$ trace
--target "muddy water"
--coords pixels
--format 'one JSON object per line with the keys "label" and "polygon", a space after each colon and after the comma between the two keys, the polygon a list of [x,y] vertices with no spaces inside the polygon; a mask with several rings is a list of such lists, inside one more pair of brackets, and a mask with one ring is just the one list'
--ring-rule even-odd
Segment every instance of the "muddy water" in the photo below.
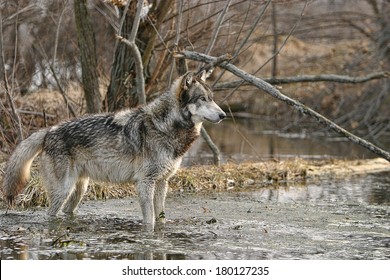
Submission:
{"label": "muddy water", "polygon": [[271,188],[258,188],[231,190],[227,192],[203,194],[170,193],[167,202],[167,223],[153,231],[144,230],[140,223],[141,215],[136,198],[119,199],[103,201],[87,201],[83,203],[78,214],[73,217],[60,217],[50,221],[45,215],[45,209],[32,209],[25,211],[13,211],[6,214],[4,210],[0,210],[0,259],[390,259],[390,173],[383,173],[345,180],[321,182],[306,185]]}

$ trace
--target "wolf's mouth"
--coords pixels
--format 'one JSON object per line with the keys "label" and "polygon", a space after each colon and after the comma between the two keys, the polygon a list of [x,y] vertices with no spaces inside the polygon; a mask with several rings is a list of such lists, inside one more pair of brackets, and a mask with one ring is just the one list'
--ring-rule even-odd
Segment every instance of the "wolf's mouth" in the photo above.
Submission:
{"label": "wolf's mouth", "polygon": [[218,119],[213,119],[205,117],[205,121],[206,120],[212,123],[219,123],[220,122],[225,118],[220,116],[219,115]]}

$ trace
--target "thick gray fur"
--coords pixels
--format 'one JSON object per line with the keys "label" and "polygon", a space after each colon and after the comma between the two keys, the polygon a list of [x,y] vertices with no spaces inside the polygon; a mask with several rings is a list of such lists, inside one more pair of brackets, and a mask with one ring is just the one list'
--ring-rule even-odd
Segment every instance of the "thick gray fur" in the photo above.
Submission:
{"label": "thick gray fur", "polygon": [[8,161],[3,182],[3,190],[5,198],[12,207],[17,195],[21,193],[29,179],[30,167],[34,158],[40,154],[41,172],[43,183],[47,190],[50,202],[48,214],[54,216],[61,210],[66,213],[73,213],[85,194],[90,180],[116,183],[135,182],[145,224],[153,225],[155,220],[163,215],[168,180],[178,169],[184,154],[199,135],[202,122],[206,120],[215,123],[221,121],[226,115],[213,100],[213,94],[204,81],[204,76],[200,77],[188,73],[176,80],[170,89],[152,102],[144,106],[115,113],[92,115],[61,123],[50,128],[38,131],[20,143]]}

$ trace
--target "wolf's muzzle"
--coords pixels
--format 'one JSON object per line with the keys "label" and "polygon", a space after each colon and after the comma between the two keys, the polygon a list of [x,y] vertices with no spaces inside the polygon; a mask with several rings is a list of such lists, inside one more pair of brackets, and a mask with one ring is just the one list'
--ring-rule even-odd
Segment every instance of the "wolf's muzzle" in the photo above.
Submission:
{"label": "wolf's muzzle", "polygon": [[224,119],[226,117],[226,113],[222,112],[220,114],[219,112],[219,117],[220,121]]}
{"label": "wolf's muzzle", "polygon": [[215,119],[206,119],[209,121],[213,123],[218,123],[222,121],[226,116],[226,112],[225,114],[221,109],[221,112],[218,113],[218,119],[214,118]]}

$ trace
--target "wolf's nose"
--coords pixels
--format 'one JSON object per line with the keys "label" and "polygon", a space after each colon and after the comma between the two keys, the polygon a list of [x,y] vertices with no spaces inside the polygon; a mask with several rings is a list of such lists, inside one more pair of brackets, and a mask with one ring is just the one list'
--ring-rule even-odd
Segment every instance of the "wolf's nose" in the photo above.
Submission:
{"label": "wolf's nose", "polygon": [[223,120],[226,116],[227,115],[223,112],[219,114],[220,121],[221,120]]}

